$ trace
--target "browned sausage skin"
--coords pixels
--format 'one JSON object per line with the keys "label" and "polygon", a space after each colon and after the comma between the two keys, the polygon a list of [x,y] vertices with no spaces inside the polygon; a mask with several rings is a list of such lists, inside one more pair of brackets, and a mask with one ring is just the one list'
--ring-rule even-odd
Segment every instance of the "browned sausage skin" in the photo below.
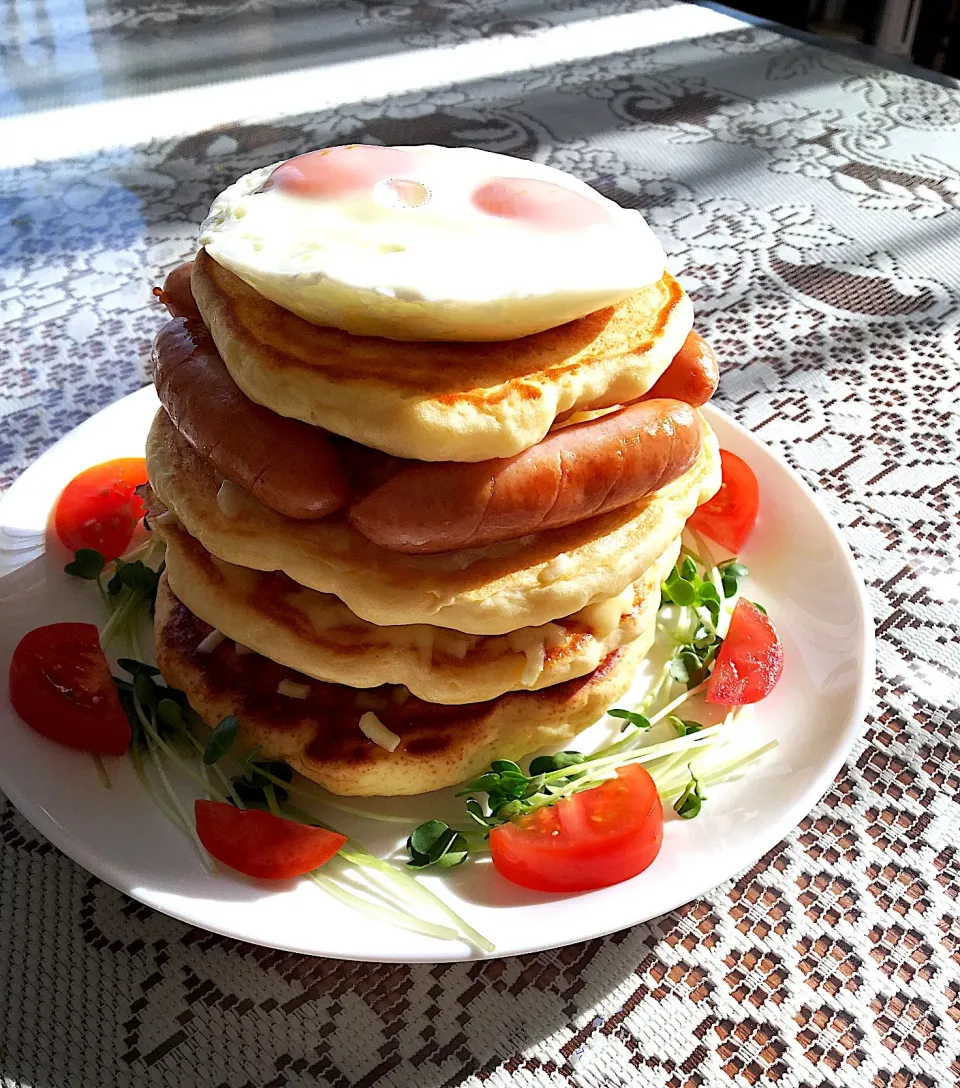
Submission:
{"label": "browned sausage skin", "polygon": [[193,296],[190,284],[193,260],[180,265],[171,271],[166,278],[162,289],[154,288],[154,294],[166,307],[172,318],[182,317],[201,320],[201,315]]}
{"label": "browned sausage skin", "polygon": [[719,367],[715,354],[705,340],[695,332],[691,331],[680,350],[654,385],[641,399],[646,400],[665,398],[677,399],[698,408],[709,401],[716,390],[719,380]]}
{"label": "browned sausage skin", "polygon": [[[668,398],[680,400],[694,407],[700,407],[712,398],[719,383],[719,367],[714,352],[699,334],[691,332],[678,352],[653,386],[638,401]],[[562,425],[566,419],[581,412],[603,410],[619,406],[617,402],[611,403],[608,398],[602,397],[557,416],[556,425]]]}
{"label": "browned sausage skin", "polygon": [[567,525],[622,507],[664,487],[690,468],[699,454],[703,437],[696,412],[685,402],[663,399],[638,402],[615,413],[552,433],[538,444],[513,457],[478,463],[440,462],[410,465],[350,506],[349,520],[361,533],[382,546],[405,553],[428,554],[481,546]]}
{"label": "browned sausage skin", "polygon": [[280,416],[248,399],[231,378],[203,321],[179,316],[166,324],[155,339],[153,354],[155,382],[159,398],[179,431],[226,478],[247,491],[275,511],[297,519],[320,519],[347,505],[350,490],[338,456],[325,432],[302,422]]}

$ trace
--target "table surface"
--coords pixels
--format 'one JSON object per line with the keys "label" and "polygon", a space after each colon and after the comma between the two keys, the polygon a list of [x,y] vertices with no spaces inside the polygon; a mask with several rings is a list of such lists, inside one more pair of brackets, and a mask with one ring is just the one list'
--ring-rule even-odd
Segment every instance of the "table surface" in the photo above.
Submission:
{"label": "table surface", "polygon": [[555,952],[461,966],[362,965],[279,953],[208,935],[135,904],[68,862],[0,799],[0,1073],[5,1086],[185,1085],[214,1088],[302,1085],[663,1085],[672,1088],[743,1083],[933,1088],[960,1078],[960,740],[960,530],[960,309],[960,93],[690,6],[639,0],[449,0],[298,2],[8,0],[0,83],[0,264],[0,488],[70,427],[145,382],[150,340],[161,319],[149,288],[192,250],[196,225],[216,192],[246,170],[326,143],[468,143],[564,167],[648,217],[696,304],[698,329],[715,345],[725,371],[716,403],[776,448],[820,494],[862,564],[878,625],[878,679],[864,737],[824,800],[778,848],[709,896],[647,925]]}

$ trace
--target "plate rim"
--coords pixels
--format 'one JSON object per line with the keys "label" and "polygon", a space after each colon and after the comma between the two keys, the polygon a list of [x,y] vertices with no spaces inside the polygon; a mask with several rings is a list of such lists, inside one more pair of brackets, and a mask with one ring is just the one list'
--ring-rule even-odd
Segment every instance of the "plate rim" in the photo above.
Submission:
{"label": "plate rim", "polygon": [[[822,799],[863,734],[876,679],[876,640],[874,614],[866,586],[854,554],[817,493],[779,452],[717,406],[710,404],[701,409],[710,423],[715,415],[746,444],[758,447],[798,484],[814,507],[852,583],[862,630],[862,663],[856,678],[856,696],[842,732],[843,741],[821,765],[794,802],[768,823],[766,834],[757,834],[735,854],[736,866],[728,874],[691,897],[683,892],[656,913],[625,924],[591,926],[564,941],[533,942],[522,949],[485,953],[464,942],[449,942],[450,954],[398,955],[338,954],[274,940],[264,940],[201,921],[169,904],[161,904],[146,891],[131,888],[131,880],[106,857],[93,851],[20,789],[12,767],[0,761],[0,788],[24,819],[73,862],[120,893],[182,923],[241,942],[298,954],[360,962],[423,964],[481,961],[542,952],[600,938],[639,925],[648,924],[749,871],[763,856],[782,842]],[[121,410],[133,400],[156,396],[149,384],[108,405],[63,436],[29,466],[0,499],[0,527],[4,508],[27,484],[28,478],[40,464],[56,461],[60,446],[84,430],[96,430],[104,414]],[[589,916],[589,912],[579,911],[579,917]],[[456,949],[466,950],[466,954],[455,954]]]}

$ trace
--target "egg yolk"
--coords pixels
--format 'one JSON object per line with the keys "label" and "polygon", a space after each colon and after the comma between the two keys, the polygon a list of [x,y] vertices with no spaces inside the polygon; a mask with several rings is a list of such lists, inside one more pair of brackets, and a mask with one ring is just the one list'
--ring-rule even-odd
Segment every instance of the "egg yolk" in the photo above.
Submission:
{"label": "egg yolk", "polygon": [[275,169],[264,187],[273,188],[292,195],[316,198],[334,198],[371,190],[378,183],[389,177],[410,175],[417,161],[411,153],[400,149],[358,144],[313,151],[289,160]]}
{"label": "egg yolk", "polygon": [[471,200],[476,208],[491,216],[522,221],[527,225],[550,230],[574,230],[610,221],[608,211],[601,205],[574,191],[547,181],[533,179],[501,177],[490,179],[473,191]]}

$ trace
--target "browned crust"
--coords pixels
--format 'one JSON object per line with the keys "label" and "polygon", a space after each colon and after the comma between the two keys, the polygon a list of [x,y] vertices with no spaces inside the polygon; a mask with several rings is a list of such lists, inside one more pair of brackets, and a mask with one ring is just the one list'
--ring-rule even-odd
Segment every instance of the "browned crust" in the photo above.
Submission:
{"label": "browned crust", "polygon": [[[226,640],[211,652],[199,653],[197,647],[212,628],[195,616],[176,598],[163,577],[157,599],[156,640],[158,665],[168,684],[186,691],[200,714],[210,724],[233,712],[241,722],[240,743],[244,749],[260,744],[263,758],[282,758],[306,776],[338,793],[360,795],[419,793],[457,783],[498,757],[515,758],[543,744],[567,740],[595,720],[628,686],[636,664],[627,649],[611,653],[591,674],[538,691],[509,693],[487,702],[453,706],[427,703],[392,685],[365,691],[318,681],[257,655],[238,655],[234,644]],[[368,740],[359,729],[360,716],[373,709],[385,726],[402,738],[394,754]],[[277,694],[282,679],[308,685],[311,691],[305,700]],[[507,726],[515,721],[525,723],[520,751]],[[537,733],[537,721],[545,723],[543,733]]]}
{"label": "browned crust", "polygon": [[446,405],[467,404],[489,407],[509,398],[540,399],[543,385],[613,356],[645,352],[655,345],[685,293],[671,274],[623,301],[556,328],[506,342],[471,343],[442,341],[410,342],[352,335],[334,328],[317,326],[269,301],[201,249],[196,258],[191,279],[193,291],[212,331],[228,328],[236,341],[254,345],[260,364],[268,369],[322,376],[331,382],[362,387],[365,382]]}

